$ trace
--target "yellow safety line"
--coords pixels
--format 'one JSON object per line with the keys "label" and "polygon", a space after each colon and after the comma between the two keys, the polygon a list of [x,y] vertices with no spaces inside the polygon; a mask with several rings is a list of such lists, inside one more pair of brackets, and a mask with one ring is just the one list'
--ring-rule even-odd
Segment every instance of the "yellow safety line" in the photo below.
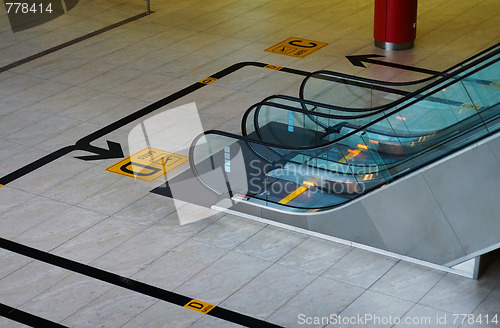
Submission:
{"label": "yellow safety line", "polygon": [[[300,187],[279,201],[278,203],[283,205],[288,203],[292,200],[294,199],[308,189],[306,186],[300,186]],[[354,156],[358,155],[361,151],[360,149],[356,149],[351,152],[341,159],[340,158],[339,162],[343,162]]]}
{"label": "yellow safety line", "polygon": [[353,157],[357,155],[362,151],[358,149],[357,149],[355,150],[354,150],[350,153],[346,155],[346,156],[339,160],[339,162],[344,162]]}
{"label": "yellow safety line", "polygon": [[282,199],[277,203],[282,204],[286,204],[301,194],[308,189],[308,188],[304,186],[300,186],[300,187]]}
{"label": "yellow safety line", "polygon": [[0,184],[0,188],[3,187],[3,184]]}

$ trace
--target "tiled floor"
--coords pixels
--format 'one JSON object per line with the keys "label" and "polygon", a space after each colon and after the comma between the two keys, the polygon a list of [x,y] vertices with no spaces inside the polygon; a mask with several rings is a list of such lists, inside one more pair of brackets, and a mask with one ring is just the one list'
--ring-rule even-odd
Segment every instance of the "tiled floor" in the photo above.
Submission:
{"label": "tiled floor", "polygon": [[[369,314],[384,320],[390,317],[408,318],[413,325],[395,322],[351,321],[341,327],[499,327],[484,320],[500,314],[500,261],[479,280],[472,280],[228,214],[215,213],[181,202],[183,213],[196,222],[180,225],[177,213],[181,207],[168,198],[149,192],[164,181],[143,182],[105,171],[116,159],[84,161],[74,157],[88,155],[88,151],[72,151],[0,188],[0,237],[61,257],[282,326],[291,327],[337,327],[334,314],[348,319]],[[361,0],[251,0],[152,0],[153,14],[0,73],[0,178],[36,161],[93,132],[236,63],[246,61],[256,61],[308,71],[327,69],[385,80],[413,80],[426,75],[377,65],[353,67],[345,55],[374,53],[386,56],[387,61],[436,70],[444,69],[500,41],[500,2],[496,0],[420,0],[416,48],[401,52],[385,52],[372,46],[373,1]],[[0,303],[70,327],[231,327],[240,326],[157,298],[0,248]],[[168,109],[195,101],[204,128],[238,132],[241,115],[250,105],[273,93],[297,94],[301,76],[254,67],[246,67],[92,141],[93,146],[106,147],[106,139],[120,143],[128,156],[128,133],[142,121]],[[72,11],[46,24],[13,34],[2,6],[0,14],[0,67],[146,11],[144,1],[81,0]],[[289,37],[300,37],[330,44],[303,59],[268,53],[263,50]],[[454,314],[472,314],[484,323],[463,324]],[[0,327],[24,327],[21,323],[0,316]]]}

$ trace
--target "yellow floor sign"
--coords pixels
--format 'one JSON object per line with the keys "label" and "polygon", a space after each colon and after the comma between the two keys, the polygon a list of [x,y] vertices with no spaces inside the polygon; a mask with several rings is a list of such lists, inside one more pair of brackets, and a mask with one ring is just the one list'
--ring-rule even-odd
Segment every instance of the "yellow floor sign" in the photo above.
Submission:
{"label": "yellow floor sign", "polygon": [[198,82],[203,84],[207,84],[207,85],[214,82],[218,80],[217,78],[211,77],[210,76],[202,80],[198,81]]}
{"label": "yellow floor sign", "polygon": [[292,37],[277,44],[265,50],[265,51],[274,53],[279,54],[302,58],[323,47],[329,43],[315,41],[299,38]]}
{"label": "yellow floor sign", "polygon": [[172,170],[188,161],[188,157],[154,148],[148,147],[134,154],[107,168],[107,171],[146,181],[153,181]]}
{"label": "yellow floor sign", "polygon": [[206,314],[216,307],[215,305],[201,301],[194,299],[191,300],[191,301],[184,305],[184,307],[195,311],[201,312]]}

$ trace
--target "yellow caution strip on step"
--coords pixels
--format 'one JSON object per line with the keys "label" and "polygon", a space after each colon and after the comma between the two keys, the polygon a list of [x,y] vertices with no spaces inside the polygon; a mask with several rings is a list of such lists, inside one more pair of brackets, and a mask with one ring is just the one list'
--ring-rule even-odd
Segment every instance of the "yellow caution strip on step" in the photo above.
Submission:
{"label": "yellow caution strip on step", "polygon": [[308,189],[307,187],[303,186],[300,187],[285,197],[278,202],[280,204],[281,204],[285,205]]}
{"label": "yellow caution strip on step", "polygon": [[341,159],[338,161],[341,162],[341,163],[346,161],[351,158],[358,155],[361,151],[360,149],[358,149],[351,151],[351,152]]}

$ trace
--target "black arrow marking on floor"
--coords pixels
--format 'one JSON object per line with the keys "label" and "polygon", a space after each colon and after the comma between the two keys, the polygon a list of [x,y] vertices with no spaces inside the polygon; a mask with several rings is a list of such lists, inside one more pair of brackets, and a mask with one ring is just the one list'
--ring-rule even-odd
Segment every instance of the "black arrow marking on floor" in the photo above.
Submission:
{"label": "black arrow marking on floor", "polygon": [[[95,155],[81,156],[75,157],[84,160],[94,160],[124,157],[121,147],[118,143],[107,140],[109,149],[105,149],[90,145],[92,142],[124,126],[149,114],[207,85],[201,82],[197,82],[177,92],[151,104],[108,125],[80,139],[73,145],[64,147],[37,160],[15,171],[0,178],[0,187],[22,177],[27,174],[48,164],[57,159],[74,151],[80,150],[89,151]],[[219,79],[247,66],[253,66],[263,68],[269,64],[257,62],[241,62],[226,68],[212,75],[213,78]],[[298,75],[307,76],[311,72],[302,71],[285,67],[279,71]]]}
{"label": "black arrow marking on floor", "polygon": [[[0,237],[0,248],[2,248],[30,258],[68,270],[136,292],[183,307],[194,301],[194,299],[177,293],[166,290],[135,280],[106,271],[78,262],[52,254],[24,245]],[[216,317],[223,320],[232,322],[246,327],[265,328],[282,328],[282,327],[272,323],[223,308],[216,306],[204,314]]]}
{"label": "black arrow marking on floor", "polygon": [[368,54],[366,55],[358,55],[346,56],[347,59],[355,66],[366,68],[363,62],[368,63],[389,67],[401,69],[433,75],[439,74],[441,72],[417,67],[388,62],[374,59],[371,58],[381,57],[385,56],[374,54]]}
{"label": "black arrow marking on floor", "polygon": [[[360,55],[346,56],[347,59],[355,66],[366,68],[366,66],[362,63],[365,62],[385,66],[395,68],[418,72],[432,75],[436,75],[444,72],[437,71],[416,67],[399,64],[383,61],[372,59],[370,58],[377,57],[383,57],[385,56],[374,54],[370,54],[368,55]],[[472,81],[476,83],[493,86],[495,85],[495,82],[487,80],[477,79],[470,80],[465,78],[464,81]]]}
{"label": "black arrow marking on floor", "polygon": [[[75,157],[86,161],[106,159],[121,158],[125,157],[121,145],[118,143],[106,140],[108,145],[108,149],[96,147],[94,146],[82,144],[82,145],[79,149],[95,153],[97,155],[80,156]],[[77,148],[79,145],[79,141],[76,144]]]}
{"label": "black arrow marking on floor", "polygon": [[62,325],[46,319],[42,318],[21,310],[0,303],[0,315],[11,320],[16,321],[25,325],[32,327],[40,327],[67,328],[67,326]]}

